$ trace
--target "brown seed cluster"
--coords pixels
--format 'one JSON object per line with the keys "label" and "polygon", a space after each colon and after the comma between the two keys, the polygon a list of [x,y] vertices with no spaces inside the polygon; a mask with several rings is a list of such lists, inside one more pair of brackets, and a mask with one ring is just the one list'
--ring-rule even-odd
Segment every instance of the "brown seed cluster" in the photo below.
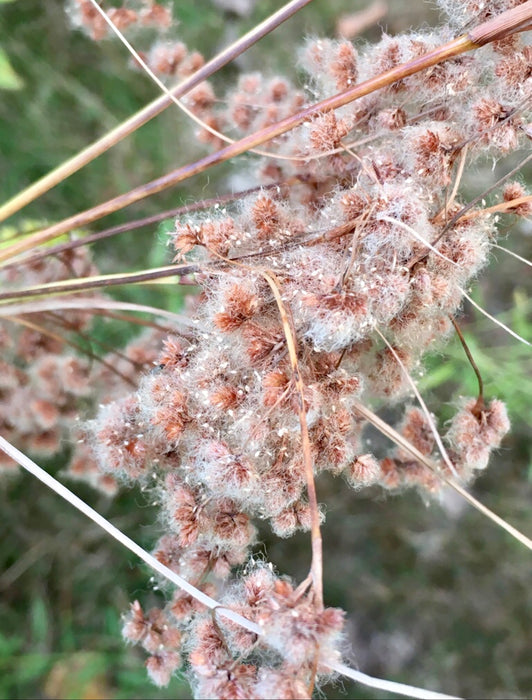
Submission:
{"label": "brown seed cluster", "polygon": [[[166,682],[184,655],[198,697],[308,697],[314,675],[325,677],[327,664],[339,658],[343,613],[319,607],[310,591],[300,592],[264,565],[248,564],[259,521],[265,520],[281,538],[311,527],[300,418],[305,415],[314,473],[341,476],[355,489],[376,485],[393,490],[411,486],[434,495],[442,488],[439,477],[402,448],[378,456],[370,453],[356,403],[367,400],[386,406],[407,402],[396,429],[424,456],[438,461],[433,433],[423,412],[410,405],[411,386],[407,374],[416,372],[426,352],[442,345],[463,302],[463,291],[485,264],[497,231],[495,218],[482,214],[460,218],[465,202],[453,187],[464,159],[469,168],[482,157],[499,157],[519,148],[527,142],[524,97],[532,92],[528,52],[518,37],[411,76],[337,111],[320,114],[267,145],[272,156],[247,165],[246,177],[260,185],[277,185],[241,199],[235,207],[177,220],[171,240],[177,258],[200,265],[202,294],[192,311],[195,333],[168,338],[153,371],[143,378],[139,390],[104,408],[90,429],[103,470],[112,476],[151,485],[166,528],[155,555],[184,577],[262,627],[260,639],[202,612],[192,600],[178,592],[161,613],[143,613],[135,603],[126,623],[125,636],[149,651],[148,670],[158,684]],[[430,51],[448,39],[449,27],[431,32],[414,32],[358,49],[348,41],[310,40],[300,56],[314,101]],[[284,78],[245,74],[221,101],[207,85],[188,97],[192,106],[211,125],[234,136],[253,132],[298,111],[308,98]],[[480,406],[474,398],[459,409],[446,436],[454,471],[465,481],[484,466],[510,426],[500,401]],[[161,52],[159,71],[176,73],[192,55],[175,47],[173,59]],[[520,183],[511,183],[501,195],[506,202],[523,195]],[[458,3],[473,20],[487,3]],[[513,3],[497,0],[489,4],[494,14]],[[289,354],[289,341],[295,344],[297,369]],[[216,139],[203,133],[200,138],[216,145]],[[152,635],[161,643],[152,651]]]}
{"label": "brown seed cluster", "polygon": [[[50,456],[60,453],[67,445],[71,452],[67,468],[69,477],[86,481],[111,496],[117,491],[117,481],[109,474],[102,472],[91,448],[86,444],[82,435],[80,419],[96,413],[98,404],[106,403],[137,386],[139,373],[149,368],[157,356],[164,331],[149,332],[132,342],[119,353],[111,352],[91,340],[92,312],[90,307],[86,310],[69,309],[53,311],[53,302],[50,311],[36,311],[2,319],[0,323],[0,430],[2,435],[16,446],[36,456]],[[2,289],[13,291],[20,287],[37,286],[72,278],[98,274],[88,249],[79,247],[47,258],[6,268],[0,275]],[[16,464],[2,452],[0,456],[0,468],[12,470]],[[60,300],[67,302],[71,297],[63,295]]]}

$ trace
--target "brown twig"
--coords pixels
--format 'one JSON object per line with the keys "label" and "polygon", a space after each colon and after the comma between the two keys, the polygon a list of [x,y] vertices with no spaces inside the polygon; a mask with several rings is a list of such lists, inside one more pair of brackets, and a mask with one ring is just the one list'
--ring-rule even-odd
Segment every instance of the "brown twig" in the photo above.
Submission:
{"label": "brown twig", "polygon": [[485,407],[484,396],[484,390],[482,376],[469,348],[461,331],[455,319],[451,315],[449,317],[454,327],[466,355],[474,371],[477,378],[479,389],[477,401],[471,412],[472,412],[478,420],[480,418],[481,414]]}
{"label": "brown twig", "polygon": [[[9,217],[96,158],[124,138],[159,114],[172,104],[172,98],[166,94],[163,94],[134,115],[72,158],[66,161],[38,181],[34,183],[0,207],[0,222]],[[169,91],[175,97],[181,97],[243,53],[258,41],[296,13],[312,0],[292,0],[283,7],[247,33],[208,62],[200,69]]]}
{"label": "brown twig", "polygon": [[314,601],[317,611],[322,611],[324,607],[323,598],[323,557],[319,510],[314,475],[314,470],[308,426],[307,422],[304,393],[305,388],[299,367],[296,335],[291,315],[282,298],[280,281],[272,271],[252,268],[247,265],[228,259],[224,258],[213,251],[209,251],[230,265],[245,269],[254,274],[262,276],[272,291],[279,313],[284,332],[293,380],[297,391],[298,399],[298,414],[300,426],[302,450],[308,498],[311,516],[311,541],[312,557],[310,574],[312,578]]}
{"label": "brown twig", "polygon": [[[503,13],[496,18],[482,24],[474,30],[447,43],[422,56],[394,68],[313,105],[293,115],[229,145],[193,163],[179,168],[150,182],[51,226],[0,252],[0,263],[35,246],[46,242],[75,228],[79,228],[141,200],[171,187],[281,135],[291,130],[320,113],[325,113],[339,108],[353,101],[423,70],[477,48],[490,41],[524,30],[524,18],[532,22],[532,0],[528,0],[523,5]],[[494,31],[494,25],[499,27],[498,31]]]}
{"label": "brown twig", "polygon": [[443,473],[435,462],[421,452],[400,434],[366,406],[358,401],[353,401],[353,408],[378,430],[411,455],[435,474],[457,492],[476,509],[509,533],[514,538],[532,551],[532,540],[481,503],[452,478]]}

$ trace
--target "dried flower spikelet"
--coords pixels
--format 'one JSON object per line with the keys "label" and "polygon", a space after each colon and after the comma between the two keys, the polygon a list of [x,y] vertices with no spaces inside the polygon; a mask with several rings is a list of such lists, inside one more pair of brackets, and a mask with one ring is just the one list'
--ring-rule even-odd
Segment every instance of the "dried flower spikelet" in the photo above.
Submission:
{"label": "dried flower spikelet", "polygon": [[285,662],[276,668],[264,667],[260,668],[257,682],[253,689],[253,693],[252,697],[258,700],[269,700],[276,697],[280,700],[310,700],[309,687],[307,678],[301,678],[301,666],[293,666]]}
{"label": "dried flower spikelet", "polygon": [[[290,505],[274,517],[271,518],[271,524],[272,530],[278,537],[287,538],[292,536],[298,531],[310,531],[311,527],[311,510],[309,504],[304,501],[296,501]],[[320,511],[320,521],[323,522],[324,518],[324,514]]]}
{"label": "dried flower spikelet", "polygon": [[254,541],[256,530],[251,523],[248,515],[240,510],[236,503],[231,498],[224,498],[210,504],[213,512],[213,535],[212,539],[214,544],[220,546],[229,546],[246,547]]}
{"label": "dried flower spikelet", "polygon": [[216,327],[225,332],[235,331],[252,318],[258,310],[260,305],[260,299],[254,285],[248,281],[242,280],[242,282],[231,284],[224,292],[222,298],[222,306],[214,316],[213,320]]}
{"label": "dried flower spikelet", "polygon": [[152,425],[161,429],[169,442],[177,444],[191,419],[188,408],[188,396],[181,378],[178,373],[170,375],[163,373],[151,378],[151,381],[145,381],[141,387],[141,392],[143,396],[143,409],[145,414],[150,416],[149,420]]}
{"label": "dried flower spikelet", "polygon": [[473,104],[470,111],[469,138],[484,150],[505,154],[515,150],[518,146],[519,138],[519,127],[521,123],[521,117],[517,115],[513,116],[513,108],[507,104],[503,104],[493,97],[483,97]]}
{"label": "dried flower spikelet", "polygon": [[307,663],[318,654],[318,668],[336,662],[340,659],[339,645],[342,641],[342,632],[344,621],[344,612],[336,608],[326,608],[322,611],[317,611],[314,605],[305,598],[294,603],[292,586],[285,580],[277,580],[268,607],[263,606],[257,616],[257,620],[263,631],[265,642],[274,649],[278,651],[286,662],[295,666]]}
{"label": "dried flower spikelet", "polygon": [[345,477],[350,486],[357,490],[371,485],[377,482],[381,476],[381,466],[376,458],[371,454],[364,454],[356,457],[348,466],[344,471]]}
{"label": "dried flower spikelet", "polygon": [[452,314],[458,308],[462,297],[459,287],[467,283],[470,278],[478,273],[487,262],[489,251],[489,238],[495,234],[494,223],[486,217],[479,217],[477,221],[459,223],[448,232],[438,246],[439,254],[433,253],[429,256],[427,263],[427,270],[434,274],[433,289],[439,308]]}
{"label": "dried flower spikelet", "polygon": [[177,652],[163,650],[151,656],[146,661],[146,667],[150,680],[158,687],[165,687],[169,684],[173,674],[180,668],[182,661],[180,654]]}
{"label": "dried flower spikelet", "polygon": [[252,462],[243,455],[234,455],[224,441],[204,441],[199,451],[196,466],[197,473],[196,477],[213,492],[221,496],[231,496],[240,502],[244,503],[249,500],[250,495],[258,485],[258,476]]}
{"label": "dried flower spikelet", "polygon": [[173,43],[167,42],[157,42],[153,44],[145,59],[148,66],[155,73],[162,76],[173,76],[180,73],[180,70],[188,54],[187,47],[181,42]]}
{"label": "dried flower spikelet", "polygon": [[178,337],[169,336],[163,340],[163,348],[158,357],[157,363],[161,368],[174,369],[176,368],[183,369],[188,365],[188,359],[184,344]]}
{"label": "dried flower spikelet", "polygon": [[[435,442],[434,436],[426,416],[422,410],[416,407],[410,407],[405,410],[403,419],[399,425],[398,430],[405,439],[425,456],[430,456],[433,450]],[[397,453],[400,460],[411,460],[411,455],[399,449]]]}
{"label": "dried flower spikelet", "polygon": [[400,129],[406,125],[407,121],[407,115],[403,108],[391,107],[393,108],[387,108],[379,111],[377,115],[376,120],[379,126],[387,130],[392,131]]}
{"label": "dried flower spikelet", "polygon": [[139,601],[135,601],[131,604],[129,613],[124,618],[124,622],[122,630],[123,635],[126,640],[135,643],[142,641],[147,631],[147,621]]}
{"label": "dried flower spikelet", "polygon": [[215,103],[216,97],[214,90],[209,82],[203,81],[184,96],[183,101],[194,113],[202,117],[209,116],[209,111]]}
{"label": "dried flower spikelet", "polygon": [[324,96],[342,91],[357,83],[358,75],[358,58],[356,48],[348,41],[337,41],[320,38],[309,40],[306,45],[300,53],[300,64],[319,86],[320,90]]}
{"label": "dried flower spikelet", "polygon": [[[195,598],[181,590],[177,589],[173,595],[168,605],[169,611],[181,626],[188,624],[191,620],[194,614],[203,612],[204,608],[202,604]],[[215,597],[218,593],[217,588],[213,583],[205,583],[197,586],[197,588],[210,597]]]}
{"label": "dried flower spikelet", "polygon": [[480,470],[485,469],[488,463],[491,451],[499,447],[503,437],[509,431],[510,425],[505,406],[500,400],[492,400],[488,406],[479,407],[477,399],[468,399],[454,417],[445,437],[452,448],[457,462],[467,475],[473,470]]}
{"label": "dried flower spikelet", "polygon": [[189,661],[194,671],[200,675],[208,677],[213,675],[218,668],[223,668],[233,661],[218,626],[210,619],[202,617],[195,621],[190,631],[190,635],[187,644],[189,650]]}
{"label": "dried flower spikelet", "polygon": [[138,16],[137,12],[128,8],[123,7],[121,8],[110,8],[107,12],[108,17],[115,26],[123,33],[129,27],[138,22]]}
{"label": "dried flower spikelet", "polygon": [[187,56],[179,68],[179,75],[182,77],[187,77],[191,75],[197,71],[204,66],[205,60],[202,54],[197,51],[191,51]]}
{"label": "dried flower spikelet", "polygon": [[338,120],[334,111],[319,115],[309,123],[309,140],[311,148],[309,153],[324,153],[336,149],[341,145],[341,141],[349,131],[349,127],[345,120]]}
{"label": "dried flower spikelet", "polygon": [[[508,202],[527,196],[527,192],[524,186],[518,182],[511,182],[506,184],[503,190],[503,201]],[[525,201],[514,206],[509,210],[520,216],[526,217],[532,215],[532,201]]]}
{"label": "dried flower spikelet", "polygon": [[280,209],[279,204],[270,197],[266,195],[260,195],[255,201],[252,208],[252,218],[257,234],[259,240],[264,239],[269,240],[278,234],[282,226],[286,224],[289,220]]}
{"label": "dried flower spikelet", "polygon": [[508,52],[504,51],[503,57],[495,66],[495,75],[504,81],[506,88],[513,89],[519,94],[524,95],[530,90],[530,84],[532,81],[532,47],[528,45],[521,47],[515,46],[519,39],[515,34],[508,39],[514,39],[514,45]]}
{"label": "dried flower spikelet", "polygon": [[73,456],[68,466],[67,476],[72,479],[82,481],[109,497],[114,497],[118,492],[119,488],[118,481],[110,475],[103,472],[94,454],[92,447],[78,439]]}
{"label": "dried flower spikelet", "polygon": [[172,237],[172,242],[177,253],[176,260],[180,260],[196,246],[201,246],[210,251],[216,256],[227,256],[232,246],[238,245],[241,240],[241,234],[235,226],[234,220],[230,217],[212,218],[197,221],[191,220],[183,222],[176,221],[176,230]]}
{"label": "dried flower spikelet", "polygon": [[449,185],[451,181],[451,169],[456,153],[455,148],[462,139],[456,132],[447,125],[433,122],[428,125],[409,127],[403,131],[406,140],[403,145],[405,165],[414,177],[421,178],[425,186],[433,185],[439,187],[443,187]]}
{"label": "dried flower spikelet", "polygon": [[79,27],[86,31],[93,40],[98,41],[107,36],[108,30],[108,26],[104,19],[94,6],[90,0],[71,0],[67,8],[67,12],[74,27]]}
{"label": "dried flower spikelet", "polygon": [[125,616],[122,632],[125,639],[130,642],[141,645],[151,656],[147,659],[146,664],[150,678],[159,687],[168,685],[172,675],[181,665],[181,657],[179,651],[181,644],[181,633],[172,623],[166,612],[158,608],[153,608],[145,615],[139,602],[135,601],[131,606],[129,613]]}
{"label": "dried flower spikelet", "polygon": [[262,486],[261,501],[258,507],[261,517],[273,517],[277,515],[291,504],[301,497],[305,484],[305,473],[303,460],[297,453],[293,456],[286,454],[287,450],[282,447],[276,450],[276,458],[271,466],[262,475]]}
{"label": "dried flower spikelet", "polygon": [[187,547],[195,543],[205,522],[201,506],[201,496],[199,492],[193,490],[178,479],[175,475],[171,474],[165,479],[165,488],[161,495],[161,499],[164,503],[165,510],[167,511],[170,529],[177,534],[179,547]]}
{"label": "dried flower spikelet", "polygon": [[140,406],[135,396],[128,396],[121,400],[101,408],[99,415],[89,426],[90,432],[94,435],[96,454],[103,469],[112,475],[127,479],[136,479],[145,477],[147,467],[151,453],[150,445],[146,441],[144,432],[146,427],[142,418]]}
{"label": "dried flower spikelet", "polygon": [[[232,128],[236,126],[240,133],[251,133],[283,119],[297,111],[303,105],[303,95],[285,77],[277,77],[267,80],[259,73],[247,73],[240,76],[235,88],[228,93],[225,99],[227,107],[223,115],[224,119]],[[275,150],[277,144],[271,143],[268,150]]]}
{"label": "dried flower spikelet", "polygon": [[310,432],[312,441],[313,451],[315,455],[315,465],[318,470],[327,470],[338,475],[345,467],[347,462],[354,457],[354,448],[348,438],[352,428],[352,420],[350,412],[346,409],[333,404],[330,413],[319,418],[312,427]]}
{"label": "dried flower spikelet", "polygon": [[[244,343],[244,347],[247,354],[248,360],[254,368],[266,370],[277,364],[278,357],[282,352],[284,337],[283,331],[278,322],[267,320],[267,322],[262,324],[256,323],[248,323],[242,329],[242,336]],[[275,355],[277,350],[278,355]]]}
{"label": "dried flower spikelet", "polygon": [[256,678],[256,666],[249,664],[239,664],[234,662],[203,674],[199,672],[197,677],[193,679],[192,685],[195,690],[195,697],[204,698],[216,698],[220,700],[245,700],[252,697],[252,691]]}
{"label": "dried flower spikelet", "polygon": [[[384,34],[380,41],[374,45],[367,48],[360,59],[360,79],[364,80],[374,77],[399,65],[416,59],[428,53],[446,40],[445,33],[437,30],[431,33],[412,32],[398,36],[391,36]],[[397,102],[397,93],[408,92],[408,104],[413,105],[417,102],[421,105],[441,93],[445,94],[446,85],[459,84],[463,82],[459,75],[461,71],[459,67],[460,63],[459,58],[456,67],[450,68],[446,65],[434,67],[395,82],[387,88],[387,94]],[[383,95],[382,102],[386,101]]]}
{"label": "dried flower spikelet", "polygon": [[161,30],[168,29],[172,23],[172,14],[168,7],[155,2],[150,2],[148,6],[144,8],[140,11],[140,19],[143,24],[147,26],[153,26]]}

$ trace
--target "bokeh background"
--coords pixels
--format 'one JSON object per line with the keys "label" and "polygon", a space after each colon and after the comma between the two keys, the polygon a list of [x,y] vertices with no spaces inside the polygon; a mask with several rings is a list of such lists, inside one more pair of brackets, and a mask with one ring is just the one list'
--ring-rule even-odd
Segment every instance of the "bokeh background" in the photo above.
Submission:
{"label": "bokeh background", "polygon": [[[326,603],[347,609],[351,661],[369,674],[469,697],[528,697],[532,696],[530,558],[526,550],[451,493],[440,504],[425,502],[415,492],[390,497],[377,490],[354,494],[342,482],[325,479],[318,484],[319,498],[328,503],[324,530]],[[185,681],[177,677],[166,690],[155,689],[146,678],[142,654],[122,643],[120,618],[131,600],[160,601],[146,568],[45,487],[26,474],[0,475],[0,698],[190,698]],[[153,99],[158,91],[143,74],[133,70],[124,49],[114,39],[97,44],[71,28],[60,0],[0,0],[0,201],[5,200]],[[487,395],[506,400],[514,429],[472,490],[479,499],[525,532],[531,532],[530,399],[532,392],[531,353],[478,314],[466,308],[461,324],[485,379]],[[199,155],[183,116],[171,109],[26,209],[12,224],[26,219],[55,221],[146,181]],[[218,85],[229,84],[242,69],[295,74],[293,55],[296,48],[308,34],[335,35],[339,17],[364,7],[364,1],[315,2],[215,78]],[[279,6],[280,2],[219,2],[175,1],[176,35],[208,57]],[[529,269],[499,251],[474,291],[475,298],[526,338],[532,338]],[[457,340],[429,359],[420,385],[431,408],[445,421],[457,396],[475,393],[475,379]],[[113,501],[78,483],[72,489],[148,550],[159,535],[155,512],[139,491],[123,489]],[[164,262],[163,227],[145,228],[93,247],[102,273]],[[150,214],[194,200],[225,192],[224,178],[231,169],[225,166],[202,180],[144,202],[125,213],[107,218],[105,225]],[[378,39],[383,27],[389,34],[439,21],[435,7],[419,0],[390,0],[386,17],[359,40]],[[276,541],[265,528],[258,547],[282,571],[301,580],[309,563],[308,535],[300,535],[288,541]],[[532,259],[532,226],[505,220],[506,246]],[[327,697],[378,698],[384,694],[343,683],[324,689]],[[114,294],[127,300],[179,305],[179,291],[169,300],[147,292],[126,289]],[[478,166],[465,185],[473,196],[492,178],[491,163]],[[54,474],[60,473],[70,447],[65,445],[63,454],[39,463]],[[129,332],[121,327],[114,341],[124,344]]]}

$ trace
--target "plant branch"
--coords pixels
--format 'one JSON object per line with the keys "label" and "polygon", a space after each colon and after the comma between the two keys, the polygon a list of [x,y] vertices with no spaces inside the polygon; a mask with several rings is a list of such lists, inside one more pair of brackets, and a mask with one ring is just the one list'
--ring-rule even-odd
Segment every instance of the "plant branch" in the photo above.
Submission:
{"label": "plant branch", "polygon": [[485,506],[475,498],[453,479],[443,473],[435,462],[422,453],[405,438],[371,410],[359,401],[354,401],[353,405],[355,410],[372,424],[378,430],[428,468],[457,492],[476,509],[494,522],[527,548],[532,551],[532,540]]}
{"label": "plant branch", "polygon": [[[219,603],[188,582],[147,552],[62,484],[40,467],[0,435],[0,449],[30,473],[89,518],[158,573],[186,592],[211,610],[260,637],[265,637],[262,628],[258,625]],[[395,682],[376,678],[366,675],[339,662],[328,664],[328,668],[333,672],[341,674],[367,686],[416,698],[425,698],[432,700],[459,700],[454,697]]]}
{"label": "plant branch", "polygon": [[[163,94],[117,127],[34,183],[0,207],[0,222],[9,217],[96,158],[124,138],[159,114],[172,104],[172,99],[167,94]],[[170,90],[174,97],[181,97],[243,53],[254,44],[296,13],[312,0],[291,0],[291,1],[210,60],[200,69]]]}
{"label": "plant branch", "polygon": [[[0,252],[0,263],[33,247],[46,242],[72,229],[81,227],[188,179],[285,133],[320,113],[325,113],[339,108],[353,101],[425,69],[474,49],[492,40],[491,35],[499,38],[523,30],[523,16],[532,22],[532,0],[528,0],[524,4],[503,13],[495,19],[482,24],[474,30],[447,43],[422,56],[405,63],[322,101],[202,158],[195,162],[181,167],[150,182],[55,224]],[[495,33],[493,26],[497,21],[502,27]]]}

